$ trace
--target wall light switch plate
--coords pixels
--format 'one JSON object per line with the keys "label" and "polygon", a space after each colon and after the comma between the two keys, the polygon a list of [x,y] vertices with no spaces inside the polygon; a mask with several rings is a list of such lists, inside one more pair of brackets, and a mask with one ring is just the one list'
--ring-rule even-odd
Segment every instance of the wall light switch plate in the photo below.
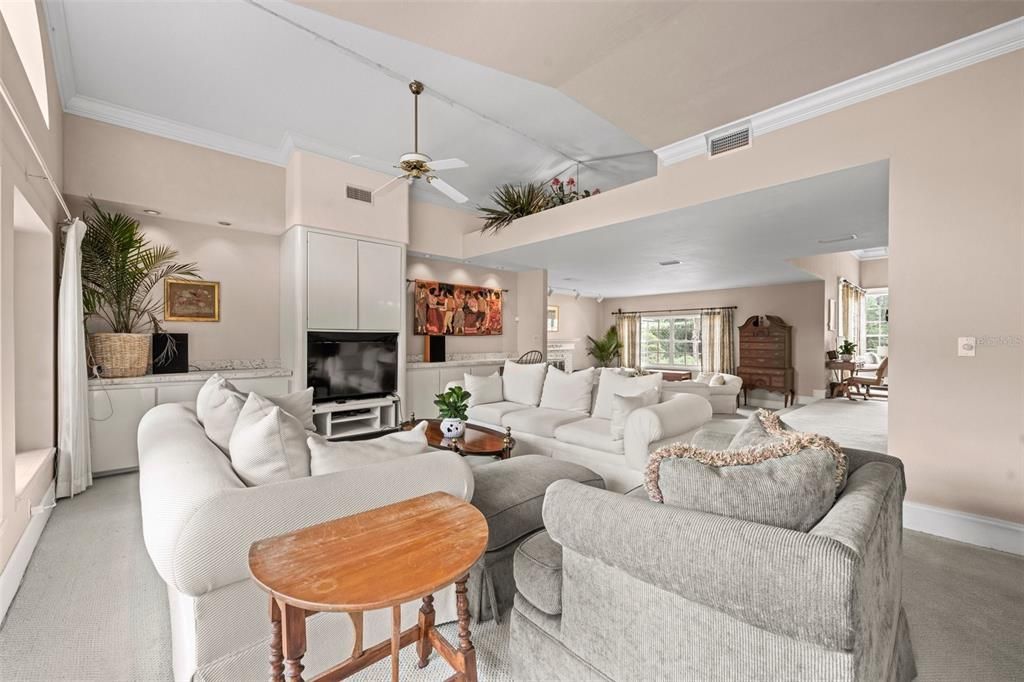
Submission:
{"label": "wall light switch plate", "polygon": [[976,352],[976,337],[958,337],[958,356],[963,357],[974,357]]}

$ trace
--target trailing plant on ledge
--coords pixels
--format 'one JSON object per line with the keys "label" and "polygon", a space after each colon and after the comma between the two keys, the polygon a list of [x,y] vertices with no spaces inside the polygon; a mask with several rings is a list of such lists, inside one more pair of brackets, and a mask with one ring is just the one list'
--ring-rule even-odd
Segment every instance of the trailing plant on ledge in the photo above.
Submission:
{"label": "trailing plant on ledge", "polygon": [[555,177],[547,187],[543,183],[505,184],[497,188],[489,197],[496,207],[477,206],[484,223],[480,232],[496,234],[517,219],[578,200],[599,194],[600,189],[579,191],[575,179],[571,177],[564,182]]}

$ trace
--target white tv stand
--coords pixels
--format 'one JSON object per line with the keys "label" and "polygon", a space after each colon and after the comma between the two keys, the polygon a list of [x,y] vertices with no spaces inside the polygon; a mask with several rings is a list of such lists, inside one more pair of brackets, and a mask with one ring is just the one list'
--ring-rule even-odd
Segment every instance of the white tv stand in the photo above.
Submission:
{"label": "white tv stand", "polygon": [[394,395],[372,399],[326,402],[314,404],[313,408],[314,422],[317,433],[329,439],[338,439],[370,433],[399,426],[398,407],[398,397]]}

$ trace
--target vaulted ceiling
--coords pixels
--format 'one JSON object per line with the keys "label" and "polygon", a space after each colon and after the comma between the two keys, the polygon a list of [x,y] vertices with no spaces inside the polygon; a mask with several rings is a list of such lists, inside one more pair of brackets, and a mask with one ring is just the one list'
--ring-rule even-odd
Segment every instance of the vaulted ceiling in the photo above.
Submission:
{"label": "vaulted ceiling", "polygon": [[[557,89],[281,0],[225,0],[217,2],[133,2],[49,0],[47,6],[65,111],[274,163],[283,163],[294,146],[395,175],[393,164],[413,147],[413,101],[407,83],[415,77],[428,87],[420,102],[420,150],[435,158],[460,157],[470,166],[439,174],[471,199],[466,209],[485,202],[492,189],[502,183],[549,179],[559,173],[579,172],[584,186],[606,189],[654,175],[657,161],[649,149]],[[455,207],[444,196],[418,183],[417,197]]]}
{"label": "vaulted ceiling", "polygon": [[1024,1],[980,0],[859,2],[758,1],[738,2],[621,0],[616,2],[559,1],[453,2],[445,0],[365,1],[295,0],[307,7],[559,89],[652,149],[695,135],[1024,15]]}

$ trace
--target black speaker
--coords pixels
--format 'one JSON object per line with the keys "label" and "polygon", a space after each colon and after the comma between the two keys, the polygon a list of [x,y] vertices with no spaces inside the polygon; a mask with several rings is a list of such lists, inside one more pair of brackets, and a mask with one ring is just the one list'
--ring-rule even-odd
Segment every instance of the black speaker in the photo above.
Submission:
{"label": "black speaker", "polygon": [[152,374],[188,373],[189,369],[188,354],[188,333],[158,333],[153,335],[151,347],[152,359]]}
{"label": "black speaker", "polygon": [[444,362],[446,358],[445,349],[445,336],[425,336],[424,362]]}

